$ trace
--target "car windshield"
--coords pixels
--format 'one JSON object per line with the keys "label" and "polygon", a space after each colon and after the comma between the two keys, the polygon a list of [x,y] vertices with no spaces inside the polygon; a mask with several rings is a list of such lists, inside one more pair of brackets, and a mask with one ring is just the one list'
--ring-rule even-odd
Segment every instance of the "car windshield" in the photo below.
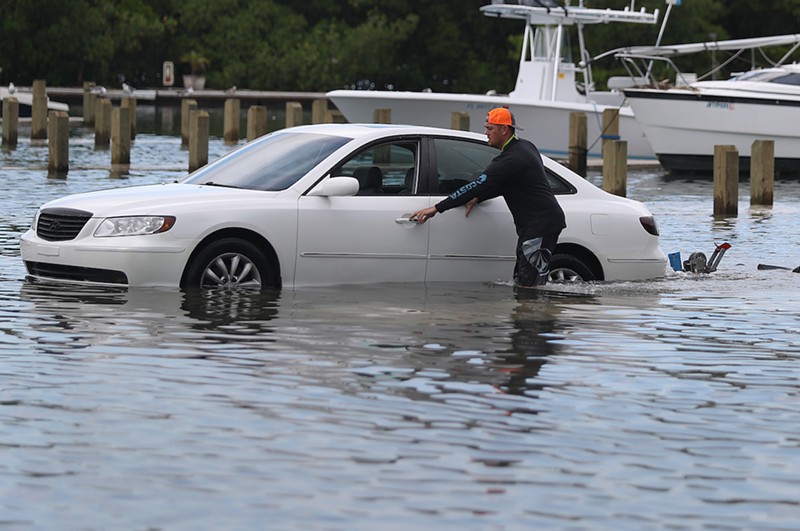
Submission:
{"label": "car windshield", "polygon": [[191,174],[182,181],[183,183],[200,184],[267,191],[278,191],[286,189],[292,185],[328,156],[351,139],[344,137],[311,133],[277,132],[256,141],[249,143]]}

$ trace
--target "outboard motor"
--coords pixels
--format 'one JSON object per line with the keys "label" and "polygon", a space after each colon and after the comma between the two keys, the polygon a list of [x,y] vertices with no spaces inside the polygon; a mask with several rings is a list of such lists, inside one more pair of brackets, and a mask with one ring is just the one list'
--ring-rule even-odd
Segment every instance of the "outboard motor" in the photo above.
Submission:
{"label": "outboard motor", "polygon": [[709,260],[703,252],[692,252],[687,259],[681,265],[679,253],[672,253],[669,258],[673,268],[677,271],[683,271],[695,273],[711,273],[717,270],[718,265],[725,253],[731,246],[729,243],[725,242],[716,246]]}
{"label": "outboard motor", "polygon": [[692,252],[687,260],[683,262],[683,270],[688,272],[697,273],[705,272],[707,265],[707,259],[705,254],[701,252]]}

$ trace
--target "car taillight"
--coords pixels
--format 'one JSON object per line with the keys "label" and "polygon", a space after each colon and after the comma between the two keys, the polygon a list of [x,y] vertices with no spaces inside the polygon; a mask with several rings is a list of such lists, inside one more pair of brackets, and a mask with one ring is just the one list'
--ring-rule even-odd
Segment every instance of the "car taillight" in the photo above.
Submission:
{"label": "car taillight", "polygon": [[655,236],[659,236],[659,234],[656,222],[653,216],[641,216],[639,220],[644,229],[650,234]]}

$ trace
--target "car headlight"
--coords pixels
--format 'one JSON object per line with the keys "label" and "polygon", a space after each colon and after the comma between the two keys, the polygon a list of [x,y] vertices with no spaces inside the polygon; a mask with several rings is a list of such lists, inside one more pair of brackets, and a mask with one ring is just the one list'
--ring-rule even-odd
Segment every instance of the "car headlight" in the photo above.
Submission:
{"label": "car headlight", "polygon": [[171,216],[128,216],[124,217],[119,217],[105,218],[93,235],[96,237],[106,237],[129,236],[155,234],[168,231],[175,224],[175,217]]}

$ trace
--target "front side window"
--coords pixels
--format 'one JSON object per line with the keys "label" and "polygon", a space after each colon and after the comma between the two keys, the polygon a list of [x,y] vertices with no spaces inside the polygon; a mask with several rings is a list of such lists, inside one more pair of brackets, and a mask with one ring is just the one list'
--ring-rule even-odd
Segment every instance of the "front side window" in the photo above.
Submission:
{"label": "front side window", "polygon": [[335,176],[348,176],[355,177],[359,182],[359,195],[408,195],[413,193],[414,187],[414,181],[417,173],[419,148],[417,141],[400,140],[373,146],[358,152],[334,168],[330,175]]}
{"label": "front side window", "polygon": [[312,133],[299,133],[288,131],[274,133],[245,145],[189,175],[181,182],[194,184],[209,185],[265,191],[278,191],[286,189],[295,183],[329,155],[351,140],[350,138]]}

